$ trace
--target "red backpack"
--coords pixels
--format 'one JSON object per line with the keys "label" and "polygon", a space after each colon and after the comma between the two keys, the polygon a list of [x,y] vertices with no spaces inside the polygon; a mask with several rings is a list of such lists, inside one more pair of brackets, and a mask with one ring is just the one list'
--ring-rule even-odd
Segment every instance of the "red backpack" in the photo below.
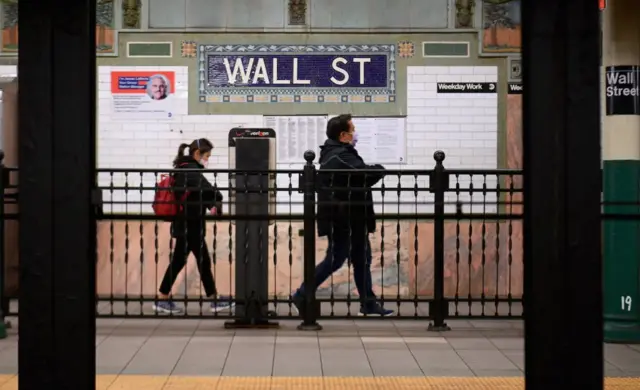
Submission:
{"label": "red backpack", "polygon": [[180,201],[177,200],[174,192],[175,180],[174,176],[170,174],[165,174],[160,176],[160,180],[157,184],[153,203],[152,205],[155,215],[162,217],[175,217],[182,211],[183,207],[181,203],[186,199],[188,193],[186,190]]}

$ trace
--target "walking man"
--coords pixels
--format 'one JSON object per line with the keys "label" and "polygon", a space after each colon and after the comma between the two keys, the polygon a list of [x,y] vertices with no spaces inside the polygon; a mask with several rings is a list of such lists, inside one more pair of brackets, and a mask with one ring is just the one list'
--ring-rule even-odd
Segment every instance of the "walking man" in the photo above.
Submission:
{"label": "walking man", "polygon": [[[360,315],[372,315],[389,316],[395,312],[384,308],[379,304],[372,288],[371,264],[372,256],[369,234],[376,230],[376,222],[371,189],[384,175],[380,173],[363,172],[363,170],[383,170],[382,165],[367,165],[359,155],[353,145],[356,134],[351,115],[345,114],[329,119],[326,132],[327,139],[321,147],[319,164],[317,227],[319,236],[328,238],[328,246],[325,258],[315,269],[315,283],[316,287],[323,283],[349,259],[353,268],[353,274],[360,300]],[[303,283],[293,296],[293,301],[299,312],[304,306],[305,287]]]}

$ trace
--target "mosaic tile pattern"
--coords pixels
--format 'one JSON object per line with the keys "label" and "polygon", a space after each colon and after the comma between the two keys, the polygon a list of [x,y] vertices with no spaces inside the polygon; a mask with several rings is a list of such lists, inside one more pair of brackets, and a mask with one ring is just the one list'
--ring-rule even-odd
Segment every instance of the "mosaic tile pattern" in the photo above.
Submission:
{"label": "mosaic tile pattern", "polygon": [[[396,101],[396,46],[392,44],[357,45],[198,45],[199,92],[199,101],[212,103],[387,103]],[[300,72],[299,79],[309,79],[309,84],[296,87],[285,85],[281,86],[262,82],[245,82],[250,79],[256,81],[257,66],[250,67],[248,63],[253,60],[262,60],[269,67],[283,73],[280,78],[295,71]],[[371,60],[365,73],[366,83],[359,87],[353,79],[359,65],[353,62],[341,65],[352,77],[342,86],[336,86],[328,81],[332,75],[331,63],[337,56],[351,60],[365,56]],[[236,77],[235,83],[229,80],[228,72],[233,70],[237,60],[246,65],[245,79]],[[307,67],[297,68],[299,61],[306,60]],[[296,64],[292,65],[295,57]]]}
{"label": "mosaic tile pattern", "polygon": [[415,47],[413,43],[408,41],[402,41],[398,43],[398,56],[401,58],[410,58],[414,56],[415,52]]}
{"label": "mosaic tile pattern", "polygon": [[195,58],[197,53],[197,46],[196,42],[192,41],[182,41],[181,46],[181,56],[185,58]]}

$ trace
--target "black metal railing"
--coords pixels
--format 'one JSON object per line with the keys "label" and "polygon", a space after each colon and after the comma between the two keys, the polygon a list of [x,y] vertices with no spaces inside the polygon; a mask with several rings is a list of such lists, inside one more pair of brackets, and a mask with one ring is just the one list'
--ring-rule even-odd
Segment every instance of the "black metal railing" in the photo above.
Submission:
{"label": "black metal railing", "polygon": [[[4,166],[4,152],[0,150],[0,193],[3,194],[2,205],[0,208],[0,233],[0,322],[5,321],[5,316],[16,315],[17,311],[10,304],[12,299],[17,299],[19,274],[19,269],[17,261],[17,225],[18,221],[17,204],[18,199],[17,184],[17,169]],[[6,243],[15,243],[14,247],[7,247]],[[12,322],[6,321],[5,326],[10,327]]]}
{"label": "black metal railing", "polygon": [[[445,169],[445,153],[435,152],[433,169],[390,169],[383,171],[360,171],[354,174],[370,177],[384,174],[372,188],[355,187],[348,180],[343,189],[331,181],[345,171],[318,171],[313,162],[313,153],[307,152],[305,165],[300,169],[263,171],[201,170],[214,190],[222,193],[225,199],[216,207],[223,210],[221,215],[208,213],[200,218],[207,220],[204,238],[218,295],[208,297],[202,286],[196,262],[190,259],[171,289],[172,301],[180,306],[181,312],[158,315],[151,306],[157,301],[160,283],[176,248],[170,234],[170,223],[151,212],[160,177],[173,171],[153,169],[98,169],[97,190],[94,200],[99,214],[97,246],[97,315],[101,317],[124,317],[223,318],[246,324],[261,324],[276,319],[304,317],[303,324],[312,328],[321,320],[358,317],[361,303],[353,281],[354,267],[348,261],[315,290],[315,267],[325,255],[328,240],[317,236],[317,223],[327,217],[318,211],[326,207],[345,221],[356,220],[354,210],[376,210],[376,231],[370,234],[372,288],[380,304],[394,311],[393,318],[431,320],[433,330],[446,328],[446,318],[522,318],[522,170],[471,170]],[[318,193],[349,194],[348,199],[323,201]],[[292,296],[303,282],[306,288],[301,303]],[[4,212],[3,219],[17,219],[18,215]],[[5,299],[18,297],[5,289]],[[235,309],[225,310],[229,301],[237,305]],[[8,313],[15,314],[18,306],[14,303]],[[203,189],[182,188],[192,194]],[[3,180],[0,184],[7,190],[8,180]]]}

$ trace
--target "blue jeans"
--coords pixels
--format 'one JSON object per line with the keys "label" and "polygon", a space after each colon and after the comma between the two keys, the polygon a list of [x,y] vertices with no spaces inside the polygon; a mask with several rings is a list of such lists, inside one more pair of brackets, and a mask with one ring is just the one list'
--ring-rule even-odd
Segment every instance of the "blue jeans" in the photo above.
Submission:
{"label": "blue jeans", "polygon": [[[353,268],[353,275],[358,293],[360,297],[361,305],[368,308],[376,305],[376,297],[372,288],[372,282],[371,267],[372,257],[371,246],[368,234],[357,234],[346,232],[334,232],[329,238],[329,243],[324,260],[315,267],[315,284],[316,288],[327,280],[332,274],[343,266],[348,257]],[[305,290],[303,283],[296,293],[303,295]]]}

